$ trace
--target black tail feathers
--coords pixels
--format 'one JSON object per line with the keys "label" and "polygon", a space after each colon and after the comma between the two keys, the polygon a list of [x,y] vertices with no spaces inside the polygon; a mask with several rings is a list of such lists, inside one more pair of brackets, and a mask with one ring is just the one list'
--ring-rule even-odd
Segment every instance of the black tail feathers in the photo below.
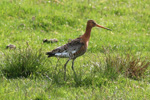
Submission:
{"label": "black tail feathers", "polygon": [[46,55],[48,55],[48,57],[52,57],[55,56],[55,53],[50,52],[46,52]]}

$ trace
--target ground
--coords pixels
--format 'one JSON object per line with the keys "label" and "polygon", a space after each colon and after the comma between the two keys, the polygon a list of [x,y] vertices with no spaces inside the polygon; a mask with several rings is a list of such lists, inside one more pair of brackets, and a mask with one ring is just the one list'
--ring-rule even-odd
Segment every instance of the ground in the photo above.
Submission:
{"label": "ground", "polygon": [[[150,11],[149,13],[150,5],[150,0],[74,0],[70,1],[66,0],[1,0],[0,3],[0,56],[0,98],[3,100],[11,100],[15,99],[20,100],[37,99],[35,100],[62,99],[103,99],[131,99],[148,100],[150,97],[149,93],[150,91],[150,66],[149,64],[142,74],[138,70],[137,66],[143,66],[150,61]],[[88,50],[83,56],[76,59],[75,64],[75,70],[77,73],[78,78],[75,78],[72,70],[70,61],[67,67],[67,81],[63,81],[63,66],[67,59],[47,58],[45,52],[49,51],[68,42],[69,39],[74,39],[85,33],[86,24],[89,19],[93,19],[99,24],[105,27],[112,29],[112,31],[110,31],[98,28],[93,28],[91,34]],[[43,43],[43,39],[55,39],[59,41],[56,43]],[[134,71],[131,75],[126,69],[126,67],[135,67]],[[10,44],[16,45],[16,49],[5,49]],[[123,68],[120,72],[119,68]],[[136,72],[141,74],[135,74]],[[24,68],[26,69],[19,69]]]}

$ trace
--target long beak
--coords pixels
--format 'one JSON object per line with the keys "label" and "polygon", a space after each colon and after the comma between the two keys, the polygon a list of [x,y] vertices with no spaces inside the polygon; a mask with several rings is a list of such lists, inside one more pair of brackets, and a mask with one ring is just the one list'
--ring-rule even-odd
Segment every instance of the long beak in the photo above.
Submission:
{"label": "long beak", "polygon": [[97,24],[96,25],[96,26],[102,28],[112,31],[111,29],[101,26]]}

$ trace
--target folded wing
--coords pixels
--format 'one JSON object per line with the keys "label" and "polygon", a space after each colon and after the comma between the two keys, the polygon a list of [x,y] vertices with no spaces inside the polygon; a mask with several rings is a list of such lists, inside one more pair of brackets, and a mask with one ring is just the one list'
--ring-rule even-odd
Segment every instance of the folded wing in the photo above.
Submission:
{"label": "folded wing", "polygon": [[71,58],[69,57],[74,58],[75,58],[85,53],[80,52],[80,50],[82,50],[84,46],[84,44],[81,39],[82,38],[78,38],[76,39],[75,39],[68,43],[55,49],[51,51],[46,53],[48,56],[49,57],[53,57],[54,56],[64,58]]}

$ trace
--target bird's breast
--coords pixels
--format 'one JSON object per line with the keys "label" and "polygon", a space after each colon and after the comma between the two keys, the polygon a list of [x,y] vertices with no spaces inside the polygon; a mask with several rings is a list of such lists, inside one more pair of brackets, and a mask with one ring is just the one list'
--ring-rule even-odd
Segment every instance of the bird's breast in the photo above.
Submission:
{"label": "bird's breast", "polygon": [[88,40],[85,44],[86,48],[88,47]]}

